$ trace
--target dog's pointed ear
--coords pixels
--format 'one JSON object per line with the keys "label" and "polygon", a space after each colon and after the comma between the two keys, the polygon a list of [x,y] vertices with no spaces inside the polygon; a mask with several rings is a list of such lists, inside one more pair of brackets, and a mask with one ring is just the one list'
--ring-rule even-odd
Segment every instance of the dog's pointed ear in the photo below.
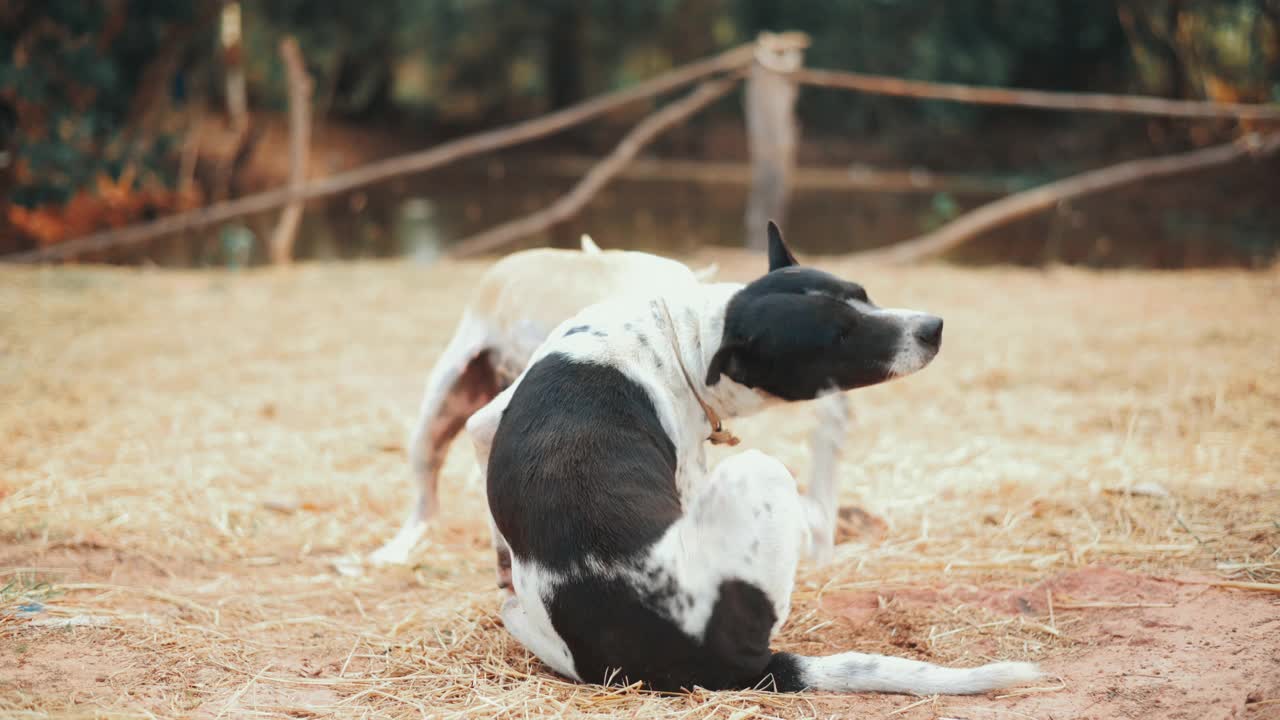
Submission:
{"label": "dog's pointed ear", "polygon": [[705,382],[706,386],[712,386],[718,383],[723,373],[732,376],[737,373],[741,360],[740,355],[742,350],[741,346],[734,344],[724,344],[716,351],[709,364]]}
{"label": "dog's pointed ear", "polygon": [[770,272],[783,268],[798,265],[797,261],[785,243],[779,228],[771,219],[767,224],[769,269]]}

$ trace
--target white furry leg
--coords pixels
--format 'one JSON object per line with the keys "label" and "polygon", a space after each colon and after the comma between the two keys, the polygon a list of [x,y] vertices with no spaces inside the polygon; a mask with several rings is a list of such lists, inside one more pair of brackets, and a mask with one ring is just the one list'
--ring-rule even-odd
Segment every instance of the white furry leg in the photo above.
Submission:
{"label": "white furry leg", "polygon": [[812,468],[808,491],[804,497],[810,530],[810,540],[806,554],[811,561],[818,565],[829,564],[833,559],[838,508],[838,464],[841,447],[846,437],[850,416],[849,401],[844,393],[833,392],[820,397],[814,404],[817,423],[812,436]]}
{"label": "white furry leg", "polygon": [[414,505],[395,537],[369,556],[368,561],[373,565],[406,564],[413,548],[424,536],[437,509],[437,488],[440,471],[451,443],[470,415],[498,393],[494,370],[486,355],[487,330],[484,323],[468,311],[463,317],[454,335],[428,376],[418,415],[408,448],[417,495]]}
{"label": "white furry leg", "polygon": [[[789,614],[797,564],[807,542],[808,524],[794,478],[780,461],[757,450],[748,450],[720,461],[690,503],[685,515],[674,525],[656,553],[669,552],[676,557],[664,565],[684,568],[681,580],[695,595],[715,599],[721,581],[726,578],[748,582],[764,593],[775,609],[774,633],[778,630]],[[693,635],[701,631],[699,615],[686,618],[690,624],[684,628]]]}

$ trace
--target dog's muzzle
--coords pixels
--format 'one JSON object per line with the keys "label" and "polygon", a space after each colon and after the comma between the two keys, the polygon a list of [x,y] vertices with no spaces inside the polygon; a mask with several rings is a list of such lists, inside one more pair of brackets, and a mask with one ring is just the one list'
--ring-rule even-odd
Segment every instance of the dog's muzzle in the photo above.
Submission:
{"label": "dog's muzzle", "polygon": [[941,346],[943,323],[942,318],[924,313],[912,313],[904,318],[903,338],[895,357],[891,360],[888,371],[890,377],[901,377],[915,372],[926,366],[937,354]]}

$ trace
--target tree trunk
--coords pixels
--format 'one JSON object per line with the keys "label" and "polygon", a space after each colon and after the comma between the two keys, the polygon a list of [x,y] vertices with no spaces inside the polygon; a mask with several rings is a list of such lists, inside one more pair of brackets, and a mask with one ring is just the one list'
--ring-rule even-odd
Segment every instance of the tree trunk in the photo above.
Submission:
{"label": "tree trunk", "polygon": [[0,96],[0,254],[8,254],[25,250],[12,230],[9,220],[9,198],[16,184],[15,168],[17,164],[15,136],[18,125],[17,112],[4,98]]}
{"label": "tree trunk", "polygon": [[[292,190],[300,190],[306,181],[310,140],[311,102],[313,83],[306,71],[304,60],[296,40],[290,36],[281,41],[280,54],[286,67],[288,84],[289,122],[290,139],[289,150],[290,164],[289,185]],[[289,264],[292,260],[293,248],[305,203],[301,198],[295,198],[284,209],[272,236],[269,248],[272,264]]]}
{"label": "tree trunk", "polygon": [[244,133],[249,124],[248,117],[247,85],[243,63],[241,6],[237,0],[227,0],[223,6],[221,20],[221,40],[223,48],[225,87],[225,97],[230,124],[237,134]]}
{"label": "tree trunk", "polygon": [[797,85],[791,76],[803,63],[802,51],[808,41],[795,36],[762,33],[756,48],[756,61],[751,69],[745,92],[745,108],[749,153],[752,165],[752,181],[745,218],[745,247],[761,250],[766,246],[766,223],[771,220],[784,225],[790,189],[790,177],[794,168],[799,131],[794,111],[798,93]]}

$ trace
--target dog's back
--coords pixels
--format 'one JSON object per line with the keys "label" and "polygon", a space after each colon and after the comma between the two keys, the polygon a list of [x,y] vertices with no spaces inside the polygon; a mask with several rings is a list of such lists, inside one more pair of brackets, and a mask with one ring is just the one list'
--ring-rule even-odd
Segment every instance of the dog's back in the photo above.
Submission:
{"label": "dog's back", "polygon": [[468,307],[468,316],[482,318],[489,336],[502,339],[493,343],[503,354],[496,364],[504,371],[514,368],[516,373],[524,369],[534,351],[559,324],[584,308],[607,299],[640,293],[660,292],[674,284],[697,282],[698,276],[682,263],[646,253],[616,250],[589,252],[555,249],[538,249],[510,255],[498,262],[483,276]]}

